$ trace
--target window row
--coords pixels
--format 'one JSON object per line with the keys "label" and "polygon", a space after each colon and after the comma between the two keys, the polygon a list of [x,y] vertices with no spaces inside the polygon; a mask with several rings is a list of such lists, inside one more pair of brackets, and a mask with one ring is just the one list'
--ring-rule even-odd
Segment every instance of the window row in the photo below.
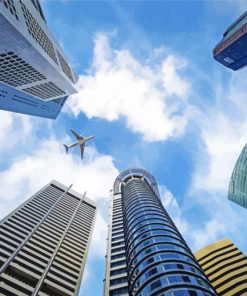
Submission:
{"label": "window row", "polygon": [[152,243],[161,241],[173,242],[176,244],[184,246],[186,244],[182,238],[174,231],[171,231],[168,227],[168,231],[164,226],[164,229],[159,229],[146,232],[144,232],[144,234],[138,236],[131,242],[132,243],[127,245],[127,250],[129,253],[135,249],[136,253],[142,246],[146,246],[152,244]]}
{"label": "window row", "polygon": [[127,283],[127,277],[123,277],[119,278],[110,280],[110,286],[119,285],[120,284]]}
{"label": "window row", "polygon": [[127,252],[129,257],[132,257],[145,248],[150,245],[157,244],[158,242],[163,243],[170,243],[182,246],[182,247],[186,246],[183,241],[181,241],[179,237],[174,235],[171,235],[171,233],[166,231],[159,230],[154,233],[153,231],[152,235],[148,235],[150,236],[145,235],[137,239],[134,244],[132,244],[128,247],[127,245]]}
{"label": "window row", "polygon": [[154,253],[158,253],[164,251],[168,251],[181,252],[186,254],[191,255],[190,251],[184,246],[176,246],[178,245],[163,243],[165,244],[154,245],[143,250],[136,256],[135,256],[133,260],[133,257],[129,263],[129,264],[134,265],[139,264],[137,263],[142,262],[142,260],[150,254]]}
{"label": "window row", "polygon": [[138,224],[127,233],[127,241],[131,241],[140,235],[152,229],[164,229],[170,231],[174,232],[172,233],[177,233],[177,231],[173,224],[169,220],[161,218],[158,217],[158,219],[153,217],[146,220]]}
{"label": "window row", "polygon": [[143,272],[152,266],[158,263],[159,262],[166,262],[170,260],[177,260],[185,263],[189,263],[193,265],[197,265],[193,257],[189,254],[170,252],[165,252],[161,253],[158,253],[154,254],[148,258],[136,265],[131,266],[130,271],[129,269],[130,277],[135,277],[133,278],[137,277],[139,273]]}
{"label": "window row", "polygon": [[140,291],[136,293],[139,295],[152,295],[153,292],[163,288],[168,288],[169,286],[186,284],[190,284],[194,286],[202,287],[207,289],[213,291],[210,287],[206,281],[197,278],[192,276],[187,276],[176,274],[178,275],[169,275],[160,277],[159,279],[154,281],[150,283],[143,289],[139,290]]}
{"label": "window row", "polygon": [[144,284],[148,280],[152,277],[158,275],[164,274],[164,273],[173,271],[176,273],[180,272],[186,274],[186,272],[193,274],[199,275],[200,277],[204,277],[203,273],[194,267],[190,265],[181,263],[165,263],[167,264],[162,263],[162,264],[157,265],[144,273],[140,276],[135,279],[135,283],[134,288],[138,288]]}

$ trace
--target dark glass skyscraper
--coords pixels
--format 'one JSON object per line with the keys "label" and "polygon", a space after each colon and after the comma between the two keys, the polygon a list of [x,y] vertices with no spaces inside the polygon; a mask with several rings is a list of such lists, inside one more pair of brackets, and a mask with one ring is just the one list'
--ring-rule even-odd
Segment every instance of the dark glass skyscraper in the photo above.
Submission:
{"label": "dark glass skyscraper", "polygon": [[189,248],[161,203],[156,182],[153,176],[142,169],[130,169],[121,173],[117,178],[114,185],[113,195],[110,213],[110,217],[111,221],[109,227],[108,244],[106,260],[105,291],[104,292],[105,296],[124,295],[155,296],[153,295],[172,296],[187,296],[217,295],[214,291]]}
{"label": "dark glass skyscraper", "polygon": [[236,163],[233,171],[231,177],[228,193],[228,199],[241,206],[245,208],[247,208],[247,143],[242,150]]}

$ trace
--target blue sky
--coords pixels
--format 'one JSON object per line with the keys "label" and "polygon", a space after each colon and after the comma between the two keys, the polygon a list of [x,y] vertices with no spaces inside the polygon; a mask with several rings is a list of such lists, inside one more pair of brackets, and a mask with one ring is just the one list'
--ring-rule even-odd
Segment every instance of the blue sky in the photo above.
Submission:
{"label": "blue sky", "polygon": [[[205,245],[227,236],[241,249],[246,252],[244,229],[247,225],[246,210],[227,200],[228,183],[236,159],[247,140],[246,93],[247,70],[233,72],[218,64],[212,57],[212,49],[220,39],[224,31],[247,7],[245,1],[89,1],[46,1],[42,4],[49,27],[62,46],[79,76],[78,94],[71,96],[57,120],[53,121],[0,111],[0,152],[2,156],[0,163],[0,196],[3,216],[53,178],[67,185],[73,182],[75,190],[88,192],[88,197],[97,201],[99,208],[95,229],[81,290],[81,296],[102,295],[109,198],[109,192],[118,173],[128,167],[137,166],[147,169],[154,175],[159,185],[163,203],[194,252]],[[95,133],[96,137],[86,151],[84,162],[80,161],[77,148],[69,155],[65,155],[61,143],[72,140],[68,132],[71,127],[88,135]]]}

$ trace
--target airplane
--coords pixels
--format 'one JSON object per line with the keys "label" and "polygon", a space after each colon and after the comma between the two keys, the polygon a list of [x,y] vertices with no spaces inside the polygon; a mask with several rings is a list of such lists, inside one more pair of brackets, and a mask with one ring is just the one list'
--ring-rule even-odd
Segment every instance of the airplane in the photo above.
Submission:
{"label": "airplane", "polygon": [[70,145],[63,144],[66,150],[66,153],[68,153],[69,148],[76,147],[74,146],[80,145],[81,155],[81,159],[83,159],[84,149],[85,145],[86,147],[86,142],[94,138],[94,136],[85,137],[81,135],[80,135],[75,131],[72,129],[70,129],[70,130],[76,138],[77,140],[77,142],[73,143]]}

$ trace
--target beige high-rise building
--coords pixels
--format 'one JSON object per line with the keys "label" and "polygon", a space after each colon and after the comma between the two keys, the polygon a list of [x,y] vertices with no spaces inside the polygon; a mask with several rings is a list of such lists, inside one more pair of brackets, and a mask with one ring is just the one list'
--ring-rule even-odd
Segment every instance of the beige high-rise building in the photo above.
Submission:
{"label": "beige high-rise building", "polygon": [[78,294],[82,277],[90,241],[95,218],[96,206],[91,200],[69,188],[55,181],[52,181],[37,193],[30,198],[0,222],[0,295],[17,296],[70,296]]}
{"label": "beige high-rise building", "polygon": [[219,295],[230,296],[240,296],[247,295],[247,258],[229,239],[225,238],[225,239],[218,241],[215,243],[207,246],[195,253],[195,257],[196,257],[201,267],[207,276],[212,285],[215,289]]}

